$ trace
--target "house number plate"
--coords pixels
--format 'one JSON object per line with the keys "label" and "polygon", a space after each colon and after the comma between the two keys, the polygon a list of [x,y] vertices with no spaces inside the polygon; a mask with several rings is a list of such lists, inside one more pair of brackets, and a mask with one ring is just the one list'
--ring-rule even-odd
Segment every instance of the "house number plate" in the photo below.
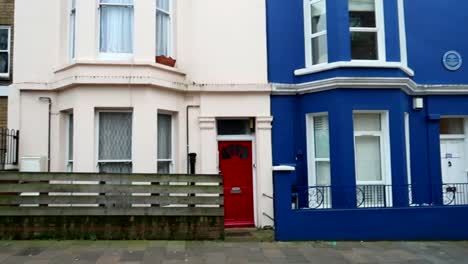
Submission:
{"label": "house number plate", "polygon": [[233,187],[231,190],[231,194],[238,194],[242,192],[240,187]]}

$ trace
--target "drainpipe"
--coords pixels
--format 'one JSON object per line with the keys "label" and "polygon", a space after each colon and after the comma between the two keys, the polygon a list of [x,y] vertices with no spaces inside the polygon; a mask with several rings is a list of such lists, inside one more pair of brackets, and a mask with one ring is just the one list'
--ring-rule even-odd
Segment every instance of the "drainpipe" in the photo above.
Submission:
{"label": "drainpipe", "polygon": [[[190,147],[189,124],[189,109],[192,108],[198,108],[201,106],[197,105],[187,105],[186,108],[186,141],[187,147],[186,145],[187,163],[187,174],[190,174],[191,170],[190,169]],[[192,171],[195,172],[195,170]]]}
{"label": "drainpipe", "polygon": [[50,172],[51,152],[51,113],[52,115],[51,109],[52,105],[52,101],[50,97],[40,97],[39,100],[42,101],[46,101],[48,104],[48,147],[47,168],[47,172]]}

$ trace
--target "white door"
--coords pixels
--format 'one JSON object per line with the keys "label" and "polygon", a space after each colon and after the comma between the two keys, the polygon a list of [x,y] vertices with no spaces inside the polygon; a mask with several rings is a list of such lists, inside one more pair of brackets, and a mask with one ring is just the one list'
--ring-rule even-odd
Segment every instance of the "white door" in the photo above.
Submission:
{"label": "white door", "polygon": [[447,184],[462,183],[468,183],[468,175],[466,169],[468,168],[465,163],[465,150],[464,152],[465,144],[464,139],[441,139],[441,159],[442,175],[443,183]]}

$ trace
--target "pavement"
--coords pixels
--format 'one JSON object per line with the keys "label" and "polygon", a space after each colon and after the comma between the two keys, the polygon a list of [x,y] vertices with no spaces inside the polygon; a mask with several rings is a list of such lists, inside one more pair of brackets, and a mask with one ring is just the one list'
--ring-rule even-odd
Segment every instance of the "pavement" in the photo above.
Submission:
{"label": "pavement", "polygon": [[52,240],[30,241],[0,241],[0,263],[26,263],[43,264],[47,263],[68,264],[107,264],[124,263],[128,264],[145,263],[159,263],[163,264],[184,263],[197,263],[218,264],[231,263],[235,264],[252,263],[324,263],[328,264],[343,263],[410,263],[414,264],[425,263],[468,263],[468,241],[458,242],[272,242],[268,232],[252,237],[242,238],[243,230],[234,235],[228,235],[226,241],[56,241]]}

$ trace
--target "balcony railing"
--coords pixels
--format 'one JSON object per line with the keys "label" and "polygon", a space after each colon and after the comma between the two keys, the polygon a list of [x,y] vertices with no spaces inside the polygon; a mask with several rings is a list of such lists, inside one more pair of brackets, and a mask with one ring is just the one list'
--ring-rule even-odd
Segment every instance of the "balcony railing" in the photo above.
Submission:
{"label": "balcony railing", "polygon": [[[433,186],[407,185],[394,186],[390,185],[359,185],[350,187],[314,186],[294,186],[292,194],[292,209],[333,209],[333,192],[336,195],[346,195],[346,193],[355,193],[355,199],[348,199],[349,201],[341,201],[341,205],[347,208],[386,208],[406,206],[430,206],[434,204],[423,203],[425,202],[418,203],[414,196],[416,188],[420,190],[425,189],[430,192]],[[453,205],[468,205],[468,183],[455,183],[451,184],[443,184],[436,188],[442,187],[442,205],[450,206]]]}

